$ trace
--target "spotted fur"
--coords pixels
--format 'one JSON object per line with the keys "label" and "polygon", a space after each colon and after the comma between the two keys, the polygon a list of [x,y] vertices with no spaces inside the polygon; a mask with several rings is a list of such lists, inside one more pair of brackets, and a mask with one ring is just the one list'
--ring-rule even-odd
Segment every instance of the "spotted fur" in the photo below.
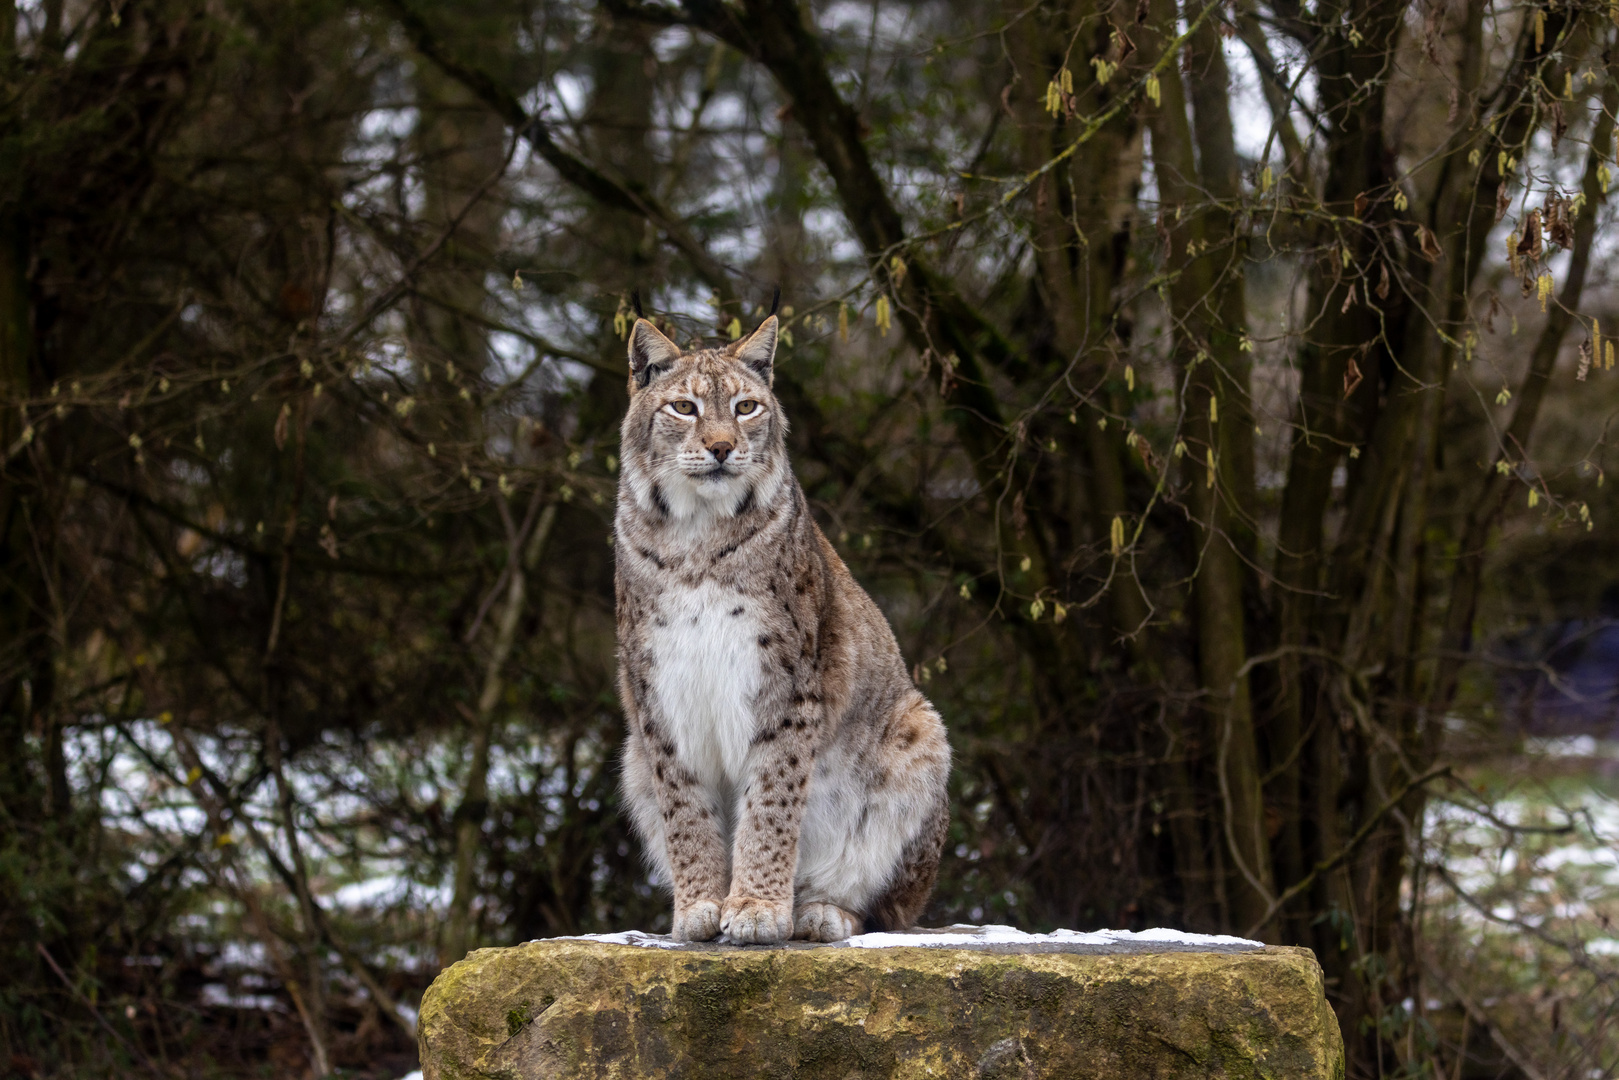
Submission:
{"label": "spotted fur", "polygon": [[726,348],[683,352],[646,320],[637,320],[630,336],[630,405],[622,427],[622,470],[615,527],[620,692],[629,727],[623,766],[625,798],[652,865],[673,889],[673,934],[682,940],[781,941],[791,936],[836,941],[868,925],[900,929],[914,924],[932,890],[944,838],[949,751],[941,719],[911,682],[891,628],[819,530],[785,456],[786,419],[771,388],[778,327],[772,315],[752,335]]}

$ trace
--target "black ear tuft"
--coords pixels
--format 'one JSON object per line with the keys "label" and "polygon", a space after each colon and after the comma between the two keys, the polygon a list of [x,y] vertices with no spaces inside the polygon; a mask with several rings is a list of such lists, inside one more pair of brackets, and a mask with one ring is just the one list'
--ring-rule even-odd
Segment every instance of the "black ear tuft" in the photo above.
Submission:
{"label": "black ear tuft", "polygon": [[779,285],[775,285],[773,290],[773,294],[769,314],[772,316],[776,315],[779,309],[781,294],[781,289]]}
{"label": "black ear tuft", "polygon": [[647,319],[638,318],[629,335],[628,357],[631,377],[637,390],[645,388],[654,376],[665,370],[675,362],[681,354],[679,348]]}
{"label": "black ear tuft", "polygon": [[645,317],[638,289],[632,291],[630,295],[632,308],[637,319],[644,319]]}

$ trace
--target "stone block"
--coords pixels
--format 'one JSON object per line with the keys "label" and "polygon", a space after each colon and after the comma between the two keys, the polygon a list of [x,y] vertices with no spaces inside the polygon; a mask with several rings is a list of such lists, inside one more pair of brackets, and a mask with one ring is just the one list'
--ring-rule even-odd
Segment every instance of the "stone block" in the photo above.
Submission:
{"label": "stone block", "polygon": [[1164,932],[1030,935],[994,928],[865,935],[834,945],[749,946],[682,945],[641,933],[538,941],[510,948],[478,950],[440,974],[423,999],[419,1029],[424,1080],[535,1080],[555,1078],[823,1078],[833,1080],[864,1078],[1269,1078],[1342,1080],[1344,1051],[1334,1015],[1324,999],[1322,973],[1310,950]]}

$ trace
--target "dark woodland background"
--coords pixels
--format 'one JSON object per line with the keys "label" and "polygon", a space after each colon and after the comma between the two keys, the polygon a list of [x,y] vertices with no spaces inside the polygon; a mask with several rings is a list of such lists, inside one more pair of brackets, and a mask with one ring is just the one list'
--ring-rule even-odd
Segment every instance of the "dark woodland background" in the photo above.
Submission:
{"label": "dark woodland background", "polygon": [[1314,948],[1349,1045],[1351,1076],[1599,1078],[1618,1069],[1619,524],[1614,203],[1619,11],[1606,0],[1004,0],[0,0],[0,1076],[398,1076],[414,1067],[414,1007],[438,968],[479,945],[668,923],[616,797],[611,524],[630,290],[681,340],[735,338],[781,285],[787,329],[777,371],[796,467],[827,534],[894,623],[917,680],[945,714],[957,757],[950,850],[927,922],[1214,930]]}

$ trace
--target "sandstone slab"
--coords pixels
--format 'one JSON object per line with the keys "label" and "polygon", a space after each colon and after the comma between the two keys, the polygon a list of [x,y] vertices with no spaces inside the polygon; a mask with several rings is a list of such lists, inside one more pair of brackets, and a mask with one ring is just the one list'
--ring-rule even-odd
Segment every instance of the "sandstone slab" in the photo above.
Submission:
{"label": "sandstone slab", "polygon": [[478,950],[440,974],[423,999],[419,1027],[424,1080],[539,1080],[543,1078],[928,1078],[1272,1078],[1342,1080],[1343,1046],[1314,955],[1307,949],[1263,946],[1230,938],[1198,939],[1170,933],[1034,936],[977,928],[864,936],[836,945],[749,946],[683,945],[640,934],[538,941],[511,948]]}

